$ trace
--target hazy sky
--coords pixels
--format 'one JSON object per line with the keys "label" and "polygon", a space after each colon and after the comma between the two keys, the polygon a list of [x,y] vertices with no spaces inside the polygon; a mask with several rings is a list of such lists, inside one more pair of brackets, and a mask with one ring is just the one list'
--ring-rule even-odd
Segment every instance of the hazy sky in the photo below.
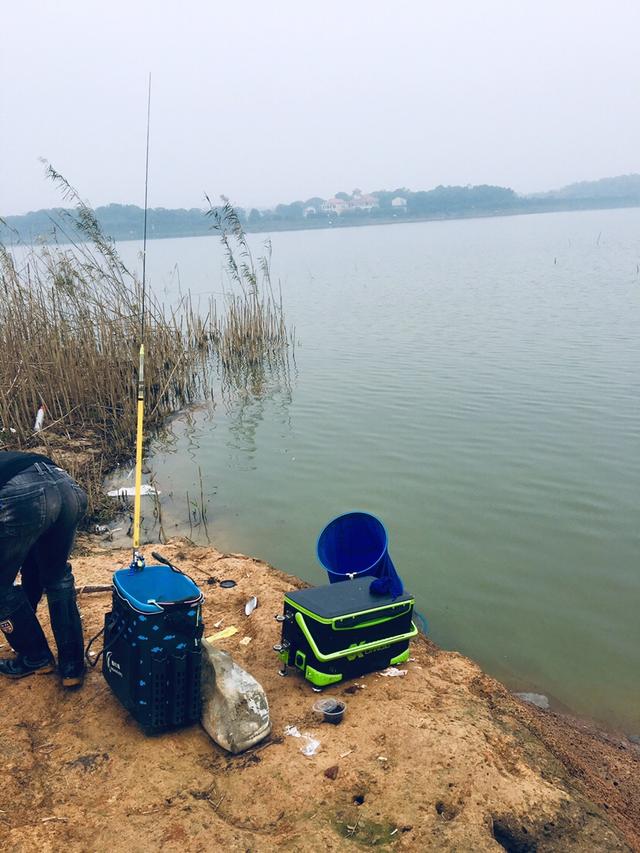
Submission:
{"label": "hazy sky", "polygon": [[149,206],[202,207],[204,193],[228,195],[236,204],[262,206],[354,189],[428,189],[438,184],[496,183],[524,192],[548,189],[578,180],[640,171],[640,2],[619,0],[468,0],[333,0],[288,2],[192,0],[166,2],[71,0],[4,0],[0,5],[0,216],[60,204],[59,193],[44,179],[39,157],[45,157],[75,185],[90,204],[143,203],[147,73],[153,73]]}

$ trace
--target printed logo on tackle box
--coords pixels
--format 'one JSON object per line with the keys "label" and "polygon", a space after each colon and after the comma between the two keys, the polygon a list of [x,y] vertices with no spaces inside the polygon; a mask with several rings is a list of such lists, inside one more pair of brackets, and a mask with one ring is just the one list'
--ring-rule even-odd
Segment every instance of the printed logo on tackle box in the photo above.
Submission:
{"label": "printed logo on tackle box", "polygon": [[106,653],[106,667],[108,671],[121,677],[123,676],[119,663],[113,659],[111,650]]}

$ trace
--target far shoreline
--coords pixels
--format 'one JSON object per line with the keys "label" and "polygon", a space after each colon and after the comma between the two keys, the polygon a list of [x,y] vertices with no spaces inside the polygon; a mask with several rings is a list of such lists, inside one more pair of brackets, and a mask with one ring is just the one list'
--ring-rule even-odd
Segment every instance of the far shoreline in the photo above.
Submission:
{"label": "far shoreline", "polygon": [[[532,215],[564,213],[579,213],[596,211],[640,209],[640,202],[635,200],[625,203],[615,200],[610,202],[594,203],[583,205],[548,205],[482,212],[476,210],[448,215],[420,216],[408,216],[404,214],[388,217],[375,217],[347,218],[340,222],[340,216],[329,222],[322,221],[314,222],[306,219],[299,222],[287,221],[280,224],[272,220],[263,227],[252,227],[246,222],[243,227],[247,234],[262,234],[266,235],[304,231],[330,231],[371,226],[398,225],[432,222],[443,222],[518,217]],[[217,233],[211,227],[201,231],[194,230],[183,233],[153,233],[153,225],[147,236],[147,240],[177,239],[203,237],[218,237]],[[43,234],[25,236],[19,234],[19,240],[5,243],[8,248],[20,246],[49,245],[55,241],[47,239]],[[105,227],[105,234],[117,244],[142,241],[142,235],[113,236],[108,234],[109,229]],[[202,209],[203,219],[206,213]],[[65,245],[64,241],[60,241],[60,245]]]}

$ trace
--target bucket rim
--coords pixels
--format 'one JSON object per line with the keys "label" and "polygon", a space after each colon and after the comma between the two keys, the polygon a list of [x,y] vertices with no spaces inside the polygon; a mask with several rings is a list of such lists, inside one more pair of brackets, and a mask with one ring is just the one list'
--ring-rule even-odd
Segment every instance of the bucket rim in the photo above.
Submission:
{"label": "bucket rim", "polygon": [[[121,599],[125,601],[134,611],[146,615],[159,614],[165,612],[165,607],[170,607],[173,603],[155,599],[150,599],[143,601],[130,592],[120,581],[125,578],[130,576],[131,571],[128,567],[114,571],[112,578],[113,589]],[[192,599],[187,598],[179,603],[193,607],[199,606],[204,600],[204,595],[192,578],[181,572],[177,572],[190,583],[197,595]],[[163,565],[147,565],[143,571],[158,569],[165,574],[167,568]]]}
{"label": "bucket rim", "polygon": [[324,526],[317,539],[316,546],[316,556],[318,561],[322,567],[327,573],[336,577],[341,577],[346,579],[348,575],[341,572],[336,572],[325,565],[320,556],[319,549],[321,539],[329,527],[337,521],[346,518],[354,516],[364,516],[375,521],[381,529],[384,537],[384,545],[379,555],[370,565],[351,574],[355,577],[359,577],[364,575],[374,567],[384,552],[388,550],[388,534],[385,526],[379,517],[365,510],[353,510],[339,514],[332,519]]}

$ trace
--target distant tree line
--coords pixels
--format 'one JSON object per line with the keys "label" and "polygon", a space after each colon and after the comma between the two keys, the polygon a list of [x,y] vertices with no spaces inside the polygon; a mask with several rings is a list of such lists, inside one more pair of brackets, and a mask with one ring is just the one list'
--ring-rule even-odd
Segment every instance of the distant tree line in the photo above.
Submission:
{"label": "distant tree line", "polygon": [[[521,213],[640,205],[640,175],[628,175],[571,185],[562,189],[530,196],[521,196],[509,188],[487,185],[465,186],[440,186],[428,191],[412,191],[405,188],[375,191],[364,196],[359,189],[349,193],[341,191],[328,200],[318,197],[277,205],[272,209],[236,208],[240,222],[246,231],[269,231],[296,228],[335,227],[373,222],[471,217]],[[15,243],[18,234],[23,242],[65,240],[65,219],[74,212],[56,208],[0,218],[0,242]],[[200,208],[182,209],[153,208],[148,211],[148,236],[152,238],[207,235],[211,232],[211,221]],[[135,205],[110,204],[95,209],[95,213],[105,233],[116,240],[141,239],[144,211]]]}

